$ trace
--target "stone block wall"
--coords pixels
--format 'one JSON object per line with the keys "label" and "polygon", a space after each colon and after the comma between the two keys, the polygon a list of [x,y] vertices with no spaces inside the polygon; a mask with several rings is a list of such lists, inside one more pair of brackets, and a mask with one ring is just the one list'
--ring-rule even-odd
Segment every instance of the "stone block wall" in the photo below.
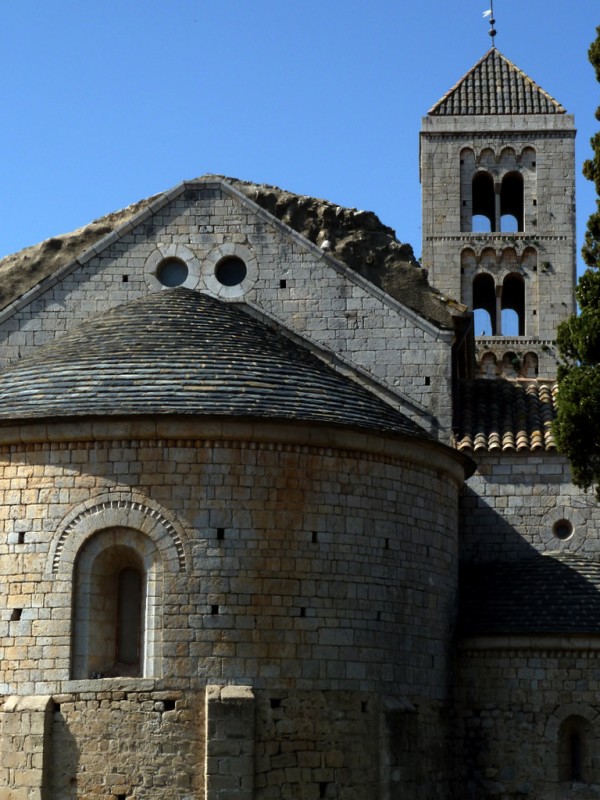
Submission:
{"label": "stone block wall", "polygon": [[[456,484],[444,473],[441,452],[431,454],[435,467],[410,461],[411,445],[404,443],[395,457],[351,450],[369,439],[348,434],[341,449],[243,441],[256,433],[256,426],[235,425],[241,439],[219,442],[208,439],[137,439],[4,447],[0,568],[7,591],[2,597],[1,684],[5,693],[40,691],[42,685],[56,692],[71,676],[72,620],[77,558],[86,540],[102,531],[128,529],[140,530],[158,552],[153,599],[160,595],[148,624],[158,666],[146,669],[146,675],[197,676],[211,682],[252,677],[255,687],[281,682],[300,686],[370,690],[381,686],[444,697],[447,639],[456,593]],[[411,449],[421,459],[420,444]]]}
{"label": "stone block wall", "polygon": [[[233,796],[312,798],[394,798],[401,784],[404,797],[419,797],[423,787],[406,781],[415,764],[428,764],[429,796],[442,799],[440,776],[446,774],[446,716],[450,647],[457,588],[457,494],[462,468],[453,452],[433,443],[389,440],[350,431],[329,431],[323,447],[323,430],[307,426],[196,420],[135,420],[23,427],[5,435],[0,472],[0,571],[6,591],[0,599],[0,694],[53,696],[51,799],[77,798],[224,799]],[[95,570],[96,556],[115,547],[138,552],[147,587],[140,677],[104,671],[73,675],[75,653],[85,654],[86,640],[74,609],[88,602],[79,570]]]}
{"label": "stone block wall", "polygon": [[[477,640],[464,642],[459,654],[457,747],[453,762],[461,767],[461,796],[470,800],[513,800],[526,798],[552,800],[575,797],[590,800],[600,794],[600,763],[598,759],[598,698],[600,675],[597,668],[598,644],[593,638],[515,637],[511,640]],[[578,733],[577,751],[580,763],[573,765],[573,742],[571,736],[574,728]],[[579,770],[579,780],[572,780],[572,769]]]}
{"label": "stone block wall", "polygon": [[[593,494],[584,492],[571,484],[569,467],[565,458],[557,453],[516,453],[510,454],[477,454],[478,470],[465,485],[461,499],[461,558],[467,561],[489,561],[521,558],[534,552],[565,551],[589,557],[598,554],[600,547],[596,533],[600,524],[600,510]],[[563,541],[555,535],[555,525],[562,520],[571,522],[574,534]]]}

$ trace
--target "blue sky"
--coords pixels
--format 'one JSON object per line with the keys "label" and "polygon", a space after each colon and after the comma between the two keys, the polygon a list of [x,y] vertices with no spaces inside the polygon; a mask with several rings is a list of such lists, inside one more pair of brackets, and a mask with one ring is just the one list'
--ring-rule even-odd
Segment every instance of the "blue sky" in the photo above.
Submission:
{"label": "blue sky", "polygon": [[[306,0],[300,4],[276,0],[86,0],[3,0],[0,4],[2,124],[0,128],[0,256],[85,224],[97,217],[208,171],[278,185],[291,191],[323,197],[342,205],[373,210],[421,255],[421,206],[418,167],[418,137],[421,117],[489,48],[488,24],[483,18],[488,0],[345,0]],[[498,49],[576,115],[578,166],[589,153],[589,138],[598,126],[593,114],[600,101],[600,90],[586,56],[600,18],[598,0],[494,0]],[[578,182],[578,233],[581,240],[594,200],[593,187],[582,178]]]}

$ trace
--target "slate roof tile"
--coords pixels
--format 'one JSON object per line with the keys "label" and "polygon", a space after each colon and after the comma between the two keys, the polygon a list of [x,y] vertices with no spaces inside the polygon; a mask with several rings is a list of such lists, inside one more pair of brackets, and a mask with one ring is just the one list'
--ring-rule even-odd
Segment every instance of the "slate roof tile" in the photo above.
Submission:
{"label": "slate roof tile", "polygon": [[492,47],[472,69],[429,110],[428,115],[435,116],[483,115],[564,114],[566,109],[496,49]]}
{"label": "slate roof tile", "polygon": [[289,419],[358,427],[431,439],[426,431],[353,380],[343,376],[287,336],[263,324],[237,304],[226,303],[193,291],[180,288],[149,295],[98,315],[58,339],[37,348],[34,355],[9,365],[0,374],[0,422],[47,417],[147,414],[189,414]]}
{"label": "slate roof tile", "polygon": [[553,552],[533,555],[515,562],[491,563],[465,566],[461,571],[459,629],[462,636],[568,633],[600,633],[600,563],[574,554]]}

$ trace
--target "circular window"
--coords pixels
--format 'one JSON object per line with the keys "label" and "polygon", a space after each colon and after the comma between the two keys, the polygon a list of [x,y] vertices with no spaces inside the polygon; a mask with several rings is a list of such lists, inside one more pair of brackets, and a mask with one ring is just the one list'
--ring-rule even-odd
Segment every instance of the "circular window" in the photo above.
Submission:
{"label": "circular window", "polygon": [[216,265],[215,272],[215,276],[218,282],[224,286],[237,286],[241,284],[246,277],[247,273],[247,268],[245,263],[241,258],[234,256],[224,258]]}
{"label": "circular window", "polygon": [[184,262],[176,258],[167,258],[161,262],[156,270],[156,277],[161,284],[165,287],[170,288],[176,287],[181,285],[186,281],[189,272],[188,267]]}
{"label": "circular window", "polygon": [[554,523],[552,531],[554,536],[559,540],[564,541],[568,539],[572,536],[573,532],[573,526],[571,522],[565,519],[561,519]]}

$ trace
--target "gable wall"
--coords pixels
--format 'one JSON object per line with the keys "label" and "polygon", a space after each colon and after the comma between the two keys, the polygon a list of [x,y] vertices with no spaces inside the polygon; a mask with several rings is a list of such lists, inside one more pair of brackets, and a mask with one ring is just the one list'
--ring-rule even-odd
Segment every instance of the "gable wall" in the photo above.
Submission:
{"label": "gable wall", "polygon": [[[358,276],[353,280],[353,273],[339,271],[297,236],[256,208],[216,188],[192,189],[198,200],[189,199],[188,190],[90,260],[80,266],[0,324],[1,366],[30,354],[36,346],[45,343],[97,313],[145,295],[155,288],[146,280],[147,262],[159,246],[184,245],[197,262],[198,280],[194,288],[204,291],[214,284],[214,255],[216,247],[233,244],[256,259],[256,280],[239,299],[250,304],[317,347],[330,352],[351,368],[357,369],[385,389],[404,412],[431,430],[436,424],[430,415],[437,416],[442,429],[448,430],[451,416],[450,382],[451,374],[450,332],[441,333],[429,323],[415,324],[416,317]],[[286,281],[286,288],[280,288],[280,280]]]}

